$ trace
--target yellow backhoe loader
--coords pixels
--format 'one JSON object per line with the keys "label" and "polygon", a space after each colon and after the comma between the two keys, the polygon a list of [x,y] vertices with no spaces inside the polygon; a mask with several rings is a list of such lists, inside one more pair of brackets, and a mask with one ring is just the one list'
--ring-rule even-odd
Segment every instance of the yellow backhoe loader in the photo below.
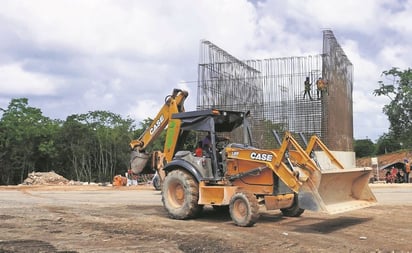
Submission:
{"label": "yellow backhoe loader", "polygon": [[[253,146],[248,120],[248,113],[212,109],[208,110],[186,112],[182,111],[170,114],[165,147],[165,158],[160,172],[162,180],[162,202],[170,217],[176,219],[188,219],[198,217],[206,204],[216,209],[228,209],[234,223],[239,226],[252,226],[259,219],[259,208],[264,207],[268,210],[280,209],[283,215],[296,217],[301,215],[305,209],[334,214],[371,206],[375,204],[376,200],[368,185],[371,168],[344,168],[328,148],[315,135],[311,138],[305,149],[298,143],[290,133],[285,133],[279,149],[260,149]],[[209,133],[211,137],[211,149],[201,157],[194,156],[193,151],[181,150],[189,131],[195,131],[205,135]],[[142,152],[145,142],[141,139],[130,144],[133,149],[131,167],[137,172],[141,171],[148,159]],[[316,146],[326,154],[335,168],[324,170],[317,161],[313,151]],[[241,131],[243,138],[238,142],[221,141],[216,135],[230,136],[236,132],[237,137]],[[150,129],[159,129],[163,121],[155,120]]]}

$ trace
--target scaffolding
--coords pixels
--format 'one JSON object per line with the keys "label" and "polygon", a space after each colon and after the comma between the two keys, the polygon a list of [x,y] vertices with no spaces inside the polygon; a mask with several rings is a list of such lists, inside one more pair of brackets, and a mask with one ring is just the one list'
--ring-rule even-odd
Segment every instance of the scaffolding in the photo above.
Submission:
{"label": "scaffolding", "polygon": [[[201,41],[200,61],[198,69],[198,82],[197,109],[207,109],[214,108],[226,110],[251,111],[253,133],[256,147],[270,148],[276,145],[272,130],[283,132],[287,130],[293,133],[302,133],[307,136],[316,134],[330,147],[335,150],[352,151],[352,65],[337,42],[332,32],[328,30],[323,32],[323,54],[301,57],[274,58],[261,60],[239,60],[209,41]],[[323,94],[317,92],[316,82],[320,78],[328,82],[329,91]],[[309,94],[305,94],[304,82],[308,77],[311,84]]]}

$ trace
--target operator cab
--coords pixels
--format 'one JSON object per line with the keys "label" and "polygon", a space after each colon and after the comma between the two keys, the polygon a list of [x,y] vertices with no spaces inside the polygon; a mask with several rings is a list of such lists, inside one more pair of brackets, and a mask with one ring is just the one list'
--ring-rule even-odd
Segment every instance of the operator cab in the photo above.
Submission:
{"label": "operator cab", "polygon": [[[208,175],[212,179],[216,179],[221,178],[226,170],[224,160],[225,158],[224,149],[226,145],[234,145],[229,143],[227,139],[222,138],[223,136],[230,137],[230,141],[236,141],[242,143],[236,145],[250,146],[252,140],[247,119],[249,113],[221,110],[212,109],[206,110],[176,113],[172,115],[172,119],[180,119],[182,133],[181,134],[182,138],[179,137],[177,147],[182,146],[185,140],[185,132],[193,131],[205,133],[210,133],[210,142],[211,140],[210,152],[202,159],[206,159],[206,164],[210,164],[210,173],[206,172],[202,173],[202,179],[207,179]],[[187,157],[188,153],[183,154],[181,151],[175,154],[175,159],[183,159],[193,161],[197,159],[192,157],[190,159]],[[243,125],[243,129],[239,128]]]}

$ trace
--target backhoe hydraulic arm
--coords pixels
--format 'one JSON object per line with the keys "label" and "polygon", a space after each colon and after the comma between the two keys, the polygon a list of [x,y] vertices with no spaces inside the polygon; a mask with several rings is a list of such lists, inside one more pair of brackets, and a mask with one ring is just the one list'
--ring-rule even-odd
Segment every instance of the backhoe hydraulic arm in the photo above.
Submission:
{"label": "backhoe hydraulic arm", "polygon": [[184,102],[188,95],[189,92],[178,89],[174,89],[171,95],[166,96],[164,104],[150,125],[139,138],[131,141],[129,145],[132,151],[131,156],[131,161],[130,166],[134,174],[138,174],[142,171],[146,164],[149,156],[145,151],[148,146],[157,138],[164,129],[168,126],[167,130],[166,139],[164,146],[163,154],[161,154],[162,160],[164,159],[168,162],[172,160],[176,147],[176,145],[180,130],[181,121],[172,119],[172,115],[180,112],[184,112]]}
{"label": "backhoe hydraulic arm", "polygon": [[138,139],[132,140],[129,144],[132,150],[142,151],[156,139],[159,135],[166,127],[169,123],[173,114],[184,111],[184,101],[188,95],[189,92],[178,89],[174,89],[172,94],[165,98],[165,103],[160,110],[150,125]]}

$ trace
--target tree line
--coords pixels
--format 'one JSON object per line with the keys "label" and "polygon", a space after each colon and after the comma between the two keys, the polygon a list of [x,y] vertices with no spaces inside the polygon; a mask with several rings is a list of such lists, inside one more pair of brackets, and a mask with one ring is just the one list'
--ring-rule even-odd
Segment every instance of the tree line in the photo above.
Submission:
{"label": "tree line", "polygon": [[[153,120],[148,117],[137,125],[135,121],[107,111],[93,111],[83,114],[74,114],[69,116],[64,120],[51,119],[43,115],[40,109],[29,106],[27,98],[12,99],[7,108],[2,110],[2,115],[0,119],[0,185],[10,185],[22,183],[27,177],[29,172],[46,172],[53,171],[70,180],[86,182],[112,182],[114,175],[123,174],[130,168],[130,141],[139,137],[150,125]],[[166,135],[164,130],[157,139],[145,150],[149,153],[154,150],[163,150]],[[185,149],[194,150],[197,137],[193,134],[189,134],[184,145]]]}
{"label": "tree line", "polygon": [[40,109],[29,106],[27,98],[11,99],[11,101],[6,109],[2,109],[3,113],[0,122],[0,185],[22,183],[29,173],[33,171],[40,172],[53,171],[69,179],[90,182],[104,182],[111,181],[114,175],[122,173],[128,169],[130,151],[128,145],[130,141],[141,133],[143,129],[137,129],[132,119],[125,119],[118,115],[107,111],[95,111],[82,114],[69,115],[66,120],[54,120],[43,115]]}
{"label": "tree line", "polygon": [[356,140],[355,143],[355,151],[357,157],[363,157],[388,153],[400,150],[408,150],[412,149],[412,69],[410,68],[403,70],[394,67],[381,73],[384,80],[378,81],[378,88],[373,91],[374,96],[384,96],[388,97],[390,102],[383,107],[383,111],[388,118],[390,125],[387,133],[383,134],[374,144],[370,139]]}

